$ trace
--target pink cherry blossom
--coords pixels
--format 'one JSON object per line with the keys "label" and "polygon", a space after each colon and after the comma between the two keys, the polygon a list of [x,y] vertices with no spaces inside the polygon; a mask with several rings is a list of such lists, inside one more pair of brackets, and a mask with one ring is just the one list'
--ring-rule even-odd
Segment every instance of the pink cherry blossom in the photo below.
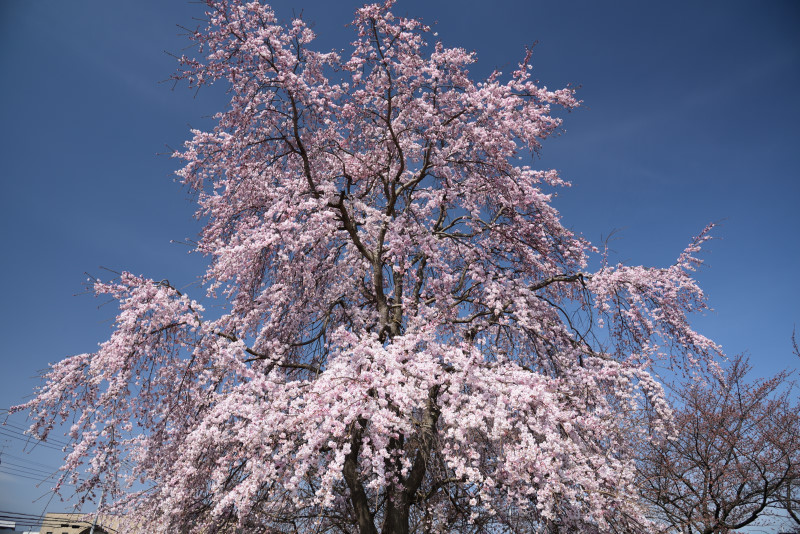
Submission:
{"label": "pink cherry blossom", "polygon": [[198,216],[205,223],[197,249],[209,259],[205,281],[209,311],[168,283],[127,274],[94,288],[120,302],[114,332],[96,353],[71,357],[53,366],[36,398],[22,407],[36,418],[31,431],[44,439],[57,422],[77,413],[64,471],[85,470],[84,492],[106,489],[112,512],[125,514],[131,527],[154,523],[179,532],[428,532],[526,532],[545,526],[584,532],[615,532],[647,522],[635,495],[632,437],[649,429],[638,415],[646,403],[666,422],[672,412],[647,366],[656,359],[692,366],[709,358],[718,347],[692,330],[687,314],[705,308],[704,296],[690,276],[705,232],[667,269],[607,265],[594,274],[586,270],[595,248],[562,225],[551,195],[567,183],[553,170],[537,170],[525,164],[561,126],[560,113],[580,105],[571,88],[548,90],[531,79],[529,52],[509,75],[497,71],[481,83],[469,77],[475,54],[443,45],[423,22],[393,15],[391,1],[357,10],[350,56],[313,50],[314,34],[301,18],[282,25],[269,6],[232,0],[209,0],[208,27],[196,33],[198,58],[183,57],[179,77],[193,86],[222,82],[230,86],[230,104],[211,131],[196,131],[177,156],[185,163],[178,176],[198,194]]}

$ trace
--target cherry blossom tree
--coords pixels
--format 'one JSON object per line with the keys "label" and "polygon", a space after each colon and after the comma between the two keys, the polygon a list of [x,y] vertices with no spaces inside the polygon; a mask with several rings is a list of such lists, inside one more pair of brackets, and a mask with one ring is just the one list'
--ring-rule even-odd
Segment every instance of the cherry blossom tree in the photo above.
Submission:
{"label": "cherry blossom tree", "polygon": [[647,519],[636,497],[633,437],[652,428],[641,416],[643,406],[655,406],[659,421],[671,415],[661,387],[648,370],[653,361],[699,366],[718,350],[690,327],[687,314],[706,308],[703,295],[691,276],[705,231],[669,267],[651,268],[608,264],[588,273],[589,260],[599,251],[563,226],[551,196],[566,184],[555,171],[529,167],[543,140],[560,129],[559,112],[579,106],[572,89],[547,90],[532,79],[529,52],[514,71],[476,82],[468,74],[476,56],[460,48],[446,48],[421,21],[392,15],[392,3],[368,5],[356,11],[350,55],[314,50],[314,32],[299,18],[282,25],[269,6],[232,0],[208,1],[208,25],[195,33],[199,60],[184,56],[179,77],[194,86],[225,82],[230,89],[230,104],[211,131],[195,131],[178,156],[186,163],[178,175],[196,194],[204,227],[196,249],[209,259],[202,304],[168,282],[124,273],[117,280],[95,283],[95,291],[118,300],[119,312],[110,338],[94,353],[75,356],[53,365],[36,399],[20,408],[33,412],[32,432],[44,439],[58,422],[72,420],[64,482],[82,472],[78,490],[90,495],[104,489],[110,513],[125,513],[133,526],[155,522],[177,532],[507,532],[559,531],[606,532],[640,528]]}
{"label": "cherry blossom tree", "polygon": [[784,493],[781,504],[794,525],[794,532],[800,532],[800,496],[798,496],[798,485],[800,485],[800,478],[799,476],[785,485]]}
{"label": "cherry blossom tree", "polygon": [[[791,520],[794,524],[794,532],[800,532],[800,468],[796,469],[795,477],[786,484],[784,488],[784,493],[782,501],[783,508]],[[794,355],[800,358],[800,348],[797,343],[796,332],[793,331],[792,340],[793,351]],[[800,404],[794,408],[795,413],[800,413]],[[800,420],[795,423],[800,425]]]}
{"label": "cherry blossom tree", "polygon": [[792,405],[787,373],[783,372],[767,380],[748,382],[745,377],[751,368],[746,358],[737,356],[723,374],[707,381],[697,381],[678,391],[674,420],[676,437],[660,443],[652,442],[645,449],[640,465],[642,495],[665,526],[663,531],[706,534],[733,532],[775,513],[777,508],[785,508],[792,519],[797,517],[796,500],[792,503],[792,487],[800,478],[800,418],[797,406]]}

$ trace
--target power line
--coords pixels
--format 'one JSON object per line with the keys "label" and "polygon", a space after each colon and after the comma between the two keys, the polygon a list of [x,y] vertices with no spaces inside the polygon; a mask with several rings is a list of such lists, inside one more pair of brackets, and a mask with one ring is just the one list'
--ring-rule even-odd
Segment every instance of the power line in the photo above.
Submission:
{"label": "power line", "polygon": [[[11,475],[40,481],[41,482],[51,479],[55,479],[64,476],[67,480],[72,481],[71,473],[65,473],[58,469],[52,471],[48,471],[30,468],[25,466],[15,465],[8,462],[0,465],[0,472],[4,472]],[[84,478],[79,478],[75,480],[78,483],[86,482]]]}
{"label": "power line", "polygon": [[6,431],[4,428],[0,427],[0,435],[8,437],[34,445],[34,447],[41,447],[59,451],[63,453],[63,448],[52,445],[47,442],[41,441],[34,438],[30,436],[22,436]]}
{"label": "power line", "polygon": [[48,469],[57,469],[55,467],[23,457],[17,456],[13,454],[6,452],[2,452],[0,455],[0,462],[5,457],[9,457],[14,459],[20,461],[47,468]]}
{"label": "power line", "polygon": [[28,436],[35,440],[39,441],[43,441],[57,445],[70,446],[71,444],[70,442],[63,440],[59,438],[48,437],[46,441],[45,440],[41,440],[27,433],[29,429],[12,423],[4,422],[0,427],[8,429],[8,431],[13,432],[20,433],[24,435]]}
{"label": "power line", "polygon": [[15,469],[24,469],[31,472],[43,473],[47,474],[51,474],[61,471],[57,468],[51,469],[45,469],[38,467],[30,466],[19,463],[13,461],[5,460],[0,465],[0,467],[7,467]]}
{"label": "power line", "polygon": [[[45,516],[39,516],[11,513],[4,513],[0,512],[0,519],[13,521],[20,526],[39,526],[45,528],[58,528],[66,524],[77,524],[89,526],[91,522],[83,519],[79,519],[71,517],[54,517],[48,518]],[[103,529],[107,531],[112,530],[109,526],[103,526]]]}
{"label": "power line", "polygon": [[[20,524],[20,526],[33,526],[40,525],[43,527],[59,527],[66,523],[91,525],[91,521],[74,517],[64,517],[62,515],[73,516],[90,517],[90,514],[83,514],[79,512],[73,513],[57,514],[63,517],[54,517],[47,518],[46,514],[38,515],[0,510],[0,519],[10,520]],[[109,526],[102,525],[103,530],[113,530]]]}
{"label": "power line", "polygon": [[[72,447],[74,443],[49,438],[46,440],[40,440],[35,437],[25,433],[26,431],[15,425],[5,424],[7,425],[0,425],[0,435],[12,438],[29,443],[34,443],[33,447],[42,447],[60,451],[65,453],[64,449]],[[134,467],[133,463],[121,457],[119,461],[121,465],[130,468]],[[4,428],[7,426],[12,426],[17,428]]]}
{"label": "power line", "polygon": [[35,481],[39,483],[44,483],[49,479],[53,478],[53,475],[47,477],[35,476],[10,471],[8,468],[0,468],[0,472],[14,477],[27,479]]}

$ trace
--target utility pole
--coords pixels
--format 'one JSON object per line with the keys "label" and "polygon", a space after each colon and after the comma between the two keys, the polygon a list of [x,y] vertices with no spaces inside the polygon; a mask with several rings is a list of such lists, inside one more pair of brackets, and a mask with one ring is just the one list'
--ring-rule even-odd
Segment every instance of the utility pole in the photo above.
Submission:
{"label": "utility pole", "polygon": [[105,489],[103,489],[99,503],[89,534],[95,534],[95,530],[98,520],[100,512],[100,510],[103,504]]}

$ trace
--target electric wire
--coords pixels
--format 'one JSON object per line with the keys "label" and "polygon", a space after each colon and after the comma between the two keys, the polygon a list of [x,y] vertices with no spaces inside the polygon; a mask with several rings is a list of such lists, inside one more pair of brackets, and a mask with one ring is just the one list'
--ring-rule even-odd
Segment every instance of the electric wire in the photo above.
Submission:
{"label": "electric wire", "polygon": [[[47,518],[46,514],[40,515],[22,513],[0,510],[0,519],[16,522],[18,526],[25,526],[57,529],[62,527],[66,524],[74,524],[90,526],[92,522],[90,518],[94,513],[84,514],[79,513],[69,514],[58,514],[59,516]],[[115,530],[108,526],[102,525],[103,530],[115,532]],[[77,517],[68,517],[73,515]],[[81,518],[86,517],[86,519]]]}
{"label": "electric wire", "polygon": [[[39,485],[49,481],[55,483],[57,478],[63,475],[60,469],[0,450],[0,473],[14,478],[34,481]],[[0,422],[0,436],[17,440],[25,443],[25,449],[33,450],[38,447],[61,452],[65,452],[73,446],[73,441],[68,442],[57,438],[50,437],[46,440],[40,440],[28,433],[28,428],[9,422],[7,416],[5,421]],[[0,519],[13,520],[21,526],[58,528],[63,524],[63,520],[55,519],[49,522],[46,518],[47,510],[56,494],[53,489],[44,494],[51,494],[40,515],[16,513],[4,511],[0,511]],[[120,459],[120,465],[130,469],[134,467],[132,463],[124,459]],[[103,525],[104,530],[108,532],[115,532],[113,528]],[[9,413],[7,409],[0,409],[0,415]],[[90,525],[88,521],[72,521],[70,518],[69,523],[81,522]],[[77,479],[78,484],[85,481],[82,479]]]}
{"label": "electric wire", "polygon": [[0,462],[3,458],[7,457],[11,458],[15,460],[27,463],[48,469],[56,470],[57,468],[51,465],[38,462],[29,458],[25,457],[17,456],[13,454],[4,451],[0,453]]}
{"label": "electric wire", "polygon": [[[49,438],[46,440],[40,440],[26,433],[28,429],[6,423],[0,425],[0,435],[23,441],[32,445],[32,448],[41,447],[62,452],[64,452],[73,446],[74,442],[68,442],[53,438]],[[119,463],[127,468],[131,469],[135,466],[128,460],[121,458]]]}
{"label": "electric wire", "polygon": [[39,467],[32,465],[25,465],[25,462],[21,462],[14,460],[8,460],[3,457],[7,455],[0,455],[0,467],[9,467],[19,469],[25,469],[31,472],[47,473],[48,474],[60,471],[58,468],[45,468]]}

